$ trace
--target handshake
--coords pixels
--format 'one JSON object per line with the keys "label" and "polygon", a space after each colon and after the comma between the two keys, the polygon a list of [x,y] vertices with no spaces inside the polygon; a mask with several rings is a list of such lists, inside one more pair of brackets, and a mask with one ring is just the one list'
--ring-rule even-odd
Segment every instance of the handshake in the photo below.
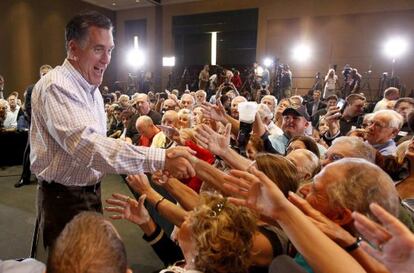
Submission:
{"label": "handshake", "polygon": [[196,175],[194,164],[199,160],[195,156],[196,152],[191,149],[187,147],[174,147],[166,150],[166,156],[164,169],[163,174],[167,177],[172,176],[178,179],[183,179],[193,177]]}

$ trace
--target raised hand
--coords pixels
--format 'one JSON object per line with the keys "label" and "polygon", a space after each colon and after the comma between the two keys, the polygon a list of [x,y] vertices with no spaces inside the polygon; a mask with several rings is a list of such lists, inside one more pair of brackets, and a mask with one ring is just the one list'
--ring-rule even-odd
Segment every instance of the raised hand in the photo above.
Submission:
{"label": "raised hand", "polygon": [[[378,219],[381,222],[382,226],[369,219],[365,216],[354,211],[353,215],[355,222],[354,224],[357,229],[371,244],[364,242],[362,244],[363,249],[369,254],[387,267],[392,273],[404,273],[413,272],[414,264],[414,235],[396,218],[390,214],[377,204],[372,203],[370,206],[371,211]],[[376,246],[376,250],[372,245]]]}
{"label": "raised hand", "polygon": [[246,206],[264,216],[266,220],[270,219],[275,220],[278,218],[277,211],[281,208],[290,204],[283,194],[274,182],[267,177],[263,172],[259,171],[254,167],[251,167],[250,172],[252,173],[235,170],[231,170],[229,176],[223,177],[226,181],[224,187],[229,191],[239,198],[229,198],[229,200],[236,204]]}
{"label": "raised hand", "polygon": [[225,124],[227,124],[226,113],[225,109],[220,100],[221,99],[218,99],[215,105],[206,102],[202,104],[202,110],[204,117],[214,120],[219,121]]}
{"label": "raised hand", "polygon": [[194,168],[190,162],[194,159],[194,155],[196,152],[187,147],[175,147],[167,149],[166,153],[166,157],[164,171],[165,175],[170,175],[178,179],[182,179],[192,177],[196,175]]}
{"label": "raised hand", "polygon": [[225,152],[227,147],[229,147],[230,141],[231,124],[226,124],[225,131],[224,135],[220,135],[208,126],[203,124],[199,126],[198,125],[195,131],[197,133],[194,135],[196,139],[198,144],[202,147],[209,150],[214,154],[220,156],[224,152]]}
{"label": "raised hand", "polygon": [[113,206],[105,207],[105,211],[114,212],[118,214],[111,215],[110,218],[117,220],[121,219],[125,219],[133,223],[140,225],[149,222],[150,218],[149,214],[144,205],[144,200],[145,202],[146,195],[141,195],[137,203],[137,201],[133,199],[128,196],[117,193],[113,193],[112,198],[106,200],[106,202]]}
{"label": "raised hand", "polygon": [[332,136],[336,135],[339,131],[340,129],[340,125],[339,121],[341,117],[342,116],[340,112],[341,110],[340,108],[336,106],[331,106],[333,107],[329,107],[327,114],[325,116],[325,120],[326,120],[329,127],[329,132],[331,136]]}

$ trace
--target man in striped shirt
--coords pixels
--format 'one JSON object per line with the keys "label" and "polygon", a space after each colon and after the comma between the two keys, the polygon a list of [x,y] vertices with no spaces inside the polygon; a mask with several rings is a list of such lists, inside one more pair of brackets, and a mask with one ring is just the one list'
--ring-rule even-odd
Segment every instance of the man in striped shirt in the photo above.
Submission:
{"label": "man in striped shirt", "polygon": [[100,182],[103,176],[108,173],[133,174],[163,170],[179,178],[195,176],[194,169],[188,160],[192,151],[184,148],[176,148],[166,150],[133,146],[121,141],[106,137],[106,116],[104,112],[104,103],[98,88],[102,81],[104,73],[111,60],[111,54],[114,47],[111,20],[97,12],[87,12],[74,16],[66,27],[66,41],[67,57],[63,64],[52,70],[35,85],[32,96],[32,120],[30,136],[31,149],[31,169],[39,181],[38,204],[38,211],[42,221],[44,243],[45,247],[51,246],[65,225],[78,213],[85,210],[91,210],[102,212],[100,189]]}

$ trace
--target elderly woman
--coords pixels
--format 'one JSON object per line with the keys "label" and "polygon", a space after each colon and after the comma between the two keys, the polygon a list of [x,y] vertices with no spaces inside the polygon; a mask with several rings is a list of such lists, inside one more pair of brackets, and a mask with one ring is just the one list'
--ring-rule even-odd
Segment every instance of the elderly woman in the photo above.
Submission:
{"label": "elderly woman", "polygon": [[[204,195],[202,204],[184,216],[184,220],[180,224],[180,228],[176,235],[179,247],[172,243],[151,218],[144,206],[145,194],[140,198],[138,202],[124,195],[114,194],[112,199],[107,200],[108,203],[116,206],[107,208],[108,211],[119,213],[110,217],[114,219],[126,219],[140,226],[145,233],[144,240],[151,241],[151,245],[165,264],[170,264],[178,259],[184,258],[183,268],[176,265],[170,267],[160,272],[170,272],[241,273],[247,272],[251,263],[253,238],[256,227],[256,220],[248,209],[233,204],[218,195]],[[156,209],[163,202],[161,201],[156,204]]]}
{"label": "elderly woman", "polygon": [[181,129],[190,128],[192,127],[192,123],[193,115],[191,111],[192,110],[184,109],[180,109],[182,110],[178,111],[178,120],[179,128]]}

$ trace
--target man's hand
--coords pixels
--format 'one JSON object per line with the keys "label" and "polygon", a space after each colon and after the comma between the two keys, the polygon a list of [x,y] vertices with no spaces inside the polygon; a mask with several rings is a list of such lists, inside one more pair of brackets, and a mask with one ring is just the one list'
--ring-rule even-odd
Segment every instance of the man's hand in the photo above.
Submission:
{"label": "man's hand", "polygon": [[170,175],[178,179],[183,179],[196,176],[194,168],[191,163],[194,159],[194,156],[196,152],[187,147],[174,147],[167,149],[166,153],[166,157],[164,171],[165,175]]}
{"label": "man's hand", "polygon": [[325,120],[326,120],[329,127],[329,133],[331,137],[335,136],[340,130],[340,125],[339,121],[341,117],[340,108],[336,106],[331,106],[333,107],[329,107],[327,114],[325,116]]}
{"label": "man's hand", "polygon": [[226,152],[226,149],[229,147],[230,141],[231,124],[227,124],[225,128],[225,132],[222,136],[206,125],[202,124],[198,127],[197,125],[195,137],[199,145],[204,148],[207,149],[216,155],[221,156],[223,152]]}
{"label": "man's hand", "polygon": [[[357,229],[370,243],[362,242],[363,249],[377,260],[385,265],[388,269],[394,273],[407,273],[413,271],[414,259],[414,235],[397,219],[377,204],[371,204],[370,207],[372,213],[376,216],[383,226],[376,223],[361,214],[354,212],[353,215],[355,222],[354,224]],[[374,250],[373,245],[378,248]]]}
{"label": "man's hand", "polygon": [[112,196],[114,198],[107,199],[106,202],[113,206],[105,207],[106,211],[118,213],[109,217],[116,220],[121,219],[125,219],[135,224],[140,225],[146,223],[151,219],[148,212],[144,205],[144,200],[145,202],[146,195],[142,195],[137,201],[127,196],[115,192]]}
{"label": "man's hand", "polygon": [[289,201],[297,207],[323,232],[331,239],[343,248],[348,246],[355,242],[356,238],[352,236],[349,232],[344,229],[338,224],[332,221],[320,212],[312,207],[306,200],[291,192],[288,197]]}
{"label": "man's hand", "polygon": [[278,212],[283,210],[287,206],[291,204],[288,201],[275,183],[266,176],[263,172],[259,171],[253,166],[250,170],[251,173],[242,171],[234,170],[230,170],[230,176],[225,176],[226,183],[224,185],[225,188],[240,198],[229,198],[229,200],[236,204],[246,206],[260,214],[266,222],[273,223],[278,219]]}

